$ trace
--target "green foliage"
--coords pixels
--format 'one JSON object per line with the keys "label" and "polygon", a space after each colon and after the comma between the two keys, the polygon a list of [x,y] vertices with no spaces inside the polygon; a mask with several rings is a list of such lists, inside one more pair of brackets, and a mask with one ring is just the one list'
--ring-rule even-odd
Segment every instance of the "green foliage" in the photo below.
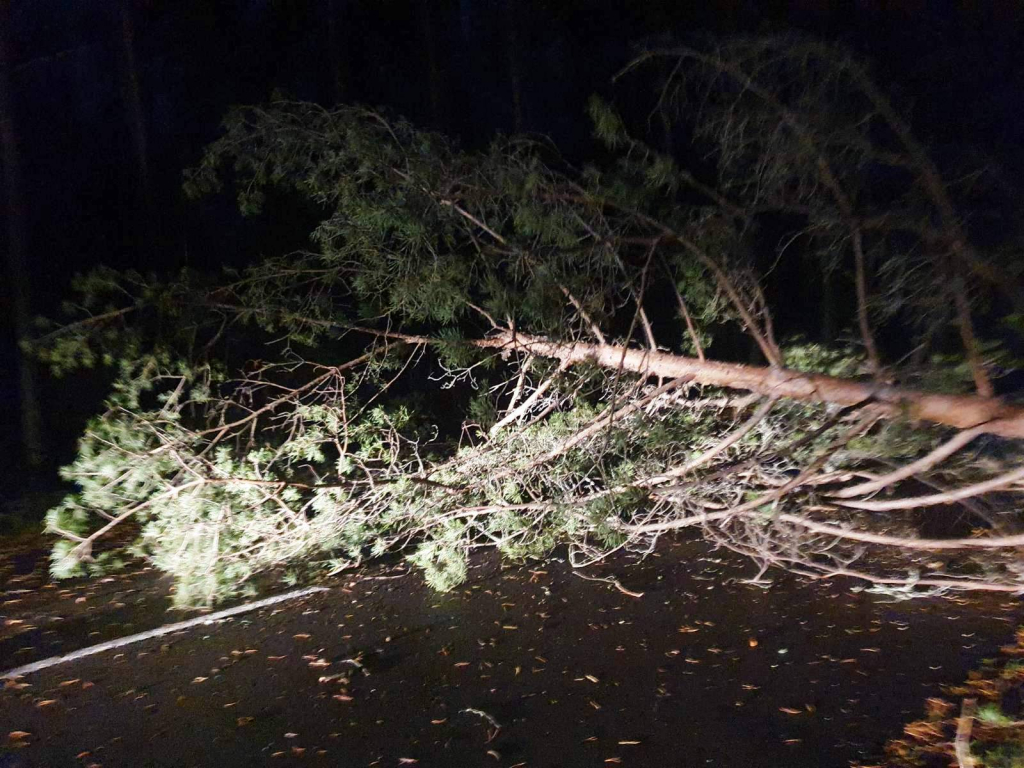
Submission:
{"label": "green foliage", "polygon": [[1016,744],[1004,744],[983,752],[982,758],[985,768],[1024,768],[1024,745]]}
{"label": "green foliage", "polygon": [[484,392],[480,392],[470,400],[467,411],[468,421],[479,426],[481,430],[486,432],[498,419],[498,414],[493,399]]}
{"label": "green foliage", "polygon": [[846,450],[857,456],[895,459],[902,458],[912,458],[935,448],[942,436],[940,430],[912,423],[904,419],[894,419],[883,424],[874,432],[868,435],[856,438],[849,443]]}
{"label": "green foliage", "polygon": [[611,148],[615,148],[629,141],[629,135],[621,118],[609,104],[595,94],[588,102],[588,112],[593,123],[595,136]]}
{"label": "green foliage", "polygon": [[433,344],[440,362],[447,367],[453,369],[463,369],[471,367],[482,356],[480,351],[464,343],[464,339],[458,329],[451,327],[442,327],[438,332]]}
{"label": "green foliage", "polygon": [[784,363],[787,368],[803,372],[819,373],[840,378],[848,378],[859,374],[864,368],[864,356],[850,348],[841,349],[833,348],[817,343],[807,343],[800,339],[796,339],[784,347]]}
{"label": "green foliage", "polygon": [[[936,766],[959,762],[961,746],[964,742],[962,715],[973,715],[972,727],[967,731],[966,746],[974,761],[988,768],[1019,768],[1024,765],[1024,721],[1012,711],[1019,708],[1024,676],[1019,656],[1024,650],[1024,629],[1018,628],[1015,642],[1002,647],[1000,657],[993,659],[983,659],[977,669],[971,671],[963,683],[945,687],[952,700],[932,698],[928,700],[926,719],[909,724],[905,729],[905,736],[890,741],[885,749],[890,759],[884,764],[893,768],[910,768],[920,766]],[[968,702],[977,702],[977,707],[971,714]]]}
{"label": "green foliage", "polygon": [[987,703],[977,707],[976,717],[982,722],[989,725],[1000,726],[1012,725],[1016,720],[1004,712],[998,704],[992,703]]}
{"label": "green foliage", "polygon": [[[974,373],[969,362],[963,354],[937,354],[931,356],[930,363],[919,376],[921,386],[931,391],[955,394],[969,392],[974,384]],[[983,341],[978,344],[979,354],[991,378],[998,378],[1001,372],[1006,372],[1021,368],[1023,361],[1014,357],[1001,341]]]}
{"label": "green foliage", "polygon": [[425,579],[430,586],[441,592],[447,592],[465,581],[468,569],[468,564],[465,552],[459,547],[454,545],[459,538],[460,531],[454,527],[439,539],[425,542],[419,545],[415,552],[407,557],[410,562],[423,570]]}

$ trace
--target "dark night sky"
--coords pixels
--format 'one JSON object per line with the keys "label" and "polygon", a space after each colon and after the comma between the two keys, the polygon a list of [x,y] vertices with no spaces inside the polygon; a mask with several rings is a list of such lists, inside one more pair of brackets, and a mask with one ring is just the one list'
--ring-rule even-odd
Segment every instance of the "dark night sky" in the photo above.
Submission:
{"label": "dark night sky", "polygon": [[[302,244],[306,228],[275,228],[264,221],[239,221],[227,199],[188,205],[178,193],[182,168],[196,161],[229,104],[264,101],[277,89],[288,96],[328,103],[341,100],[385,106],[415,121],[459,135],[467,146],[483,144],[496,132],[514,130],[513,72],[519,72],[522,129],[551,135],[568,156],[586,156],[591,140],[583,105],[592,92],[614,93],[608,80],[642,41],[684,40],[694,34],[798,30],[848,43],[875,61],[881,80],[913,103],[914,129],[934,147],[976,145],[1012,180],[1024,172],[1024,53],[1024,10],[1019,2],[852,0],[846,2],[726,0],[705,3],[606,0],[260,0],[13,0],[8,35],[12,49],[13,115],[21,151],[35,311],[52,313],[72,274],[99,263],[148,269],[233,264]],[[140,193],[127,106],[120,8],[131,8],[135,30],[134,49],[148,150],[153,206],[146,206]],[[16,401],[9,291],[0,298],[0,447],[14,449],[13,426]]]}

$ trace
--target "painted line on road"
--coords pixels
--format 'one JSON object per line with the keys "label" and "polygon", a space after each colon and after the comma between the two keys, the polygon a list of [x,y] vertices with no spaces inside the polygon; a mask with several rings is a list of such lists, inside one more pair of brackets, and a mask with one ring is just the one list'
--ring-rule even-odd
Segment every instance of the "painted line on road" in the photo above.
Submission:
{"label": "painted line on road", "polygon": [[248,612],[286,601],[330,590],[325,587],[309,587],[226,609],[210,614],[171,624],[147,631],[105,642],[66,654],[45,659],[0,672],[0,678],[15,678],[34,672],[142,641],[202,625],[208,625],[236,615]]}

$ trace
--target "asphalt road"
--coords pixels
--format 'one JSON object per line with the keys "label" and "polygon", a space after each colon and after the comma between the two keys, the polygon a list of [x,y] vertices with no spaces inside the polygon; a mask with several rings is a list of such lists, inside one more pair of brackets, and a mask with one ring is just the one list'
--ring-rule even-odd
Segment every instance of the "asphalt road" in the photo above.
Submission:
{"label": "asphalt road", "polygon": [[[1020,617],[1018,600],[986,598],[902,602],[850,591],[848,582],[807,585],[785,577],[769,590],[741,583],[751,565],[696,542],[679,541],[637,565],[623,557],[586,575],[615,577],[635,598],[607,582],[584,581],[560,561],[513,568],[486,554],[474,564],[468,585],[448,595],[433,593],[403,563],[372,566],[327,584],[329,591],[27,675],[0,691],[0,767],[40,766],[331,766],[541,768],[588,766],[683,766],[824,768],[877,757],[884,742],[921,714],[925,698],[964,678],[969,669],[1010,639]],[[0,600],[0,669],[182,618],[164,613],[167,584],[143,569],[113,580],[54,588],[9,576]]]}

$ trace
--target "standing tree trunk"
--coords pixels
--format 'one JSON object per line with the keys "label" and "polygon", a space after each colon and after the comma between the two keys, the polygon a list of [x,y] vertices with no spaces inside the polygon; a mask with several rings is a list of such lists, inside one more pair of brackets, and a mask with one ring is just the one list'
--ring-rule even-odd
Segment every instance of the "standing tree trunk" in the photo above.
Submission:
{"label": "standing tree trunk", "polygon": [[442,80],[436,45],[434,25],[432,17],[432,10],[434,3],[429,0],[419,0],[421,31],[424,43],[427,62],[431,116],[433,125],[438,128],[444,128],[443,119],[444,113],[442,95]]}
{"label": "standing tree trunk", "polygon": [[827,344],[831,344],[836,337],[836,323],[834,279],[832,272],[825,265],[821,265],[820,281],[821,285],[821,340]]}
{"label": "standing tree trunk", "polygon": [[[0,0],[0,150],[2,157],[6,203],[7,241],[7,264],[13,311],[14,329],[19,342],[29,334],[31,319],[31,290],[27,264],[28,236],[20,176],[20,160],[13,113],[14,101],[12,86],[12,53],[9,36],[10,22],[10,0]],[[21,434],[25,459],[30,468],[41,466],[43,458],[43,442],[42,423],[33,363],[24,353],[19,351],[19,367]]]}
{"label": "standing tree trunk", "polygon": [[517,11],[515,0],[507,0],[504,4],[505,14],[505,35],[509,72],[512,92],[513,128],[515,133],[521,133],[524,126],[523,107],[522,72],[521,58],[519,49]]}
{"label": "standing tree trunk", "polygon": [[122,88],[128,126],[131,134],[134,172],[139,198],[143,205],[146,218],[152,214],[147,134],[145,122],[145,116],[140,93],[140,80],[135,51],[134,0],[121,0],[120,11],[122,54]]}
{"label": "standing tree trunk", "polygon": [[339,19],[339,14],[344,16],[347,9],[346,0],[329,0],[327,9],[328,56],[331,78],[331,99],[336,105],[345,101],[348,76],[347,66],[348,18]]}

